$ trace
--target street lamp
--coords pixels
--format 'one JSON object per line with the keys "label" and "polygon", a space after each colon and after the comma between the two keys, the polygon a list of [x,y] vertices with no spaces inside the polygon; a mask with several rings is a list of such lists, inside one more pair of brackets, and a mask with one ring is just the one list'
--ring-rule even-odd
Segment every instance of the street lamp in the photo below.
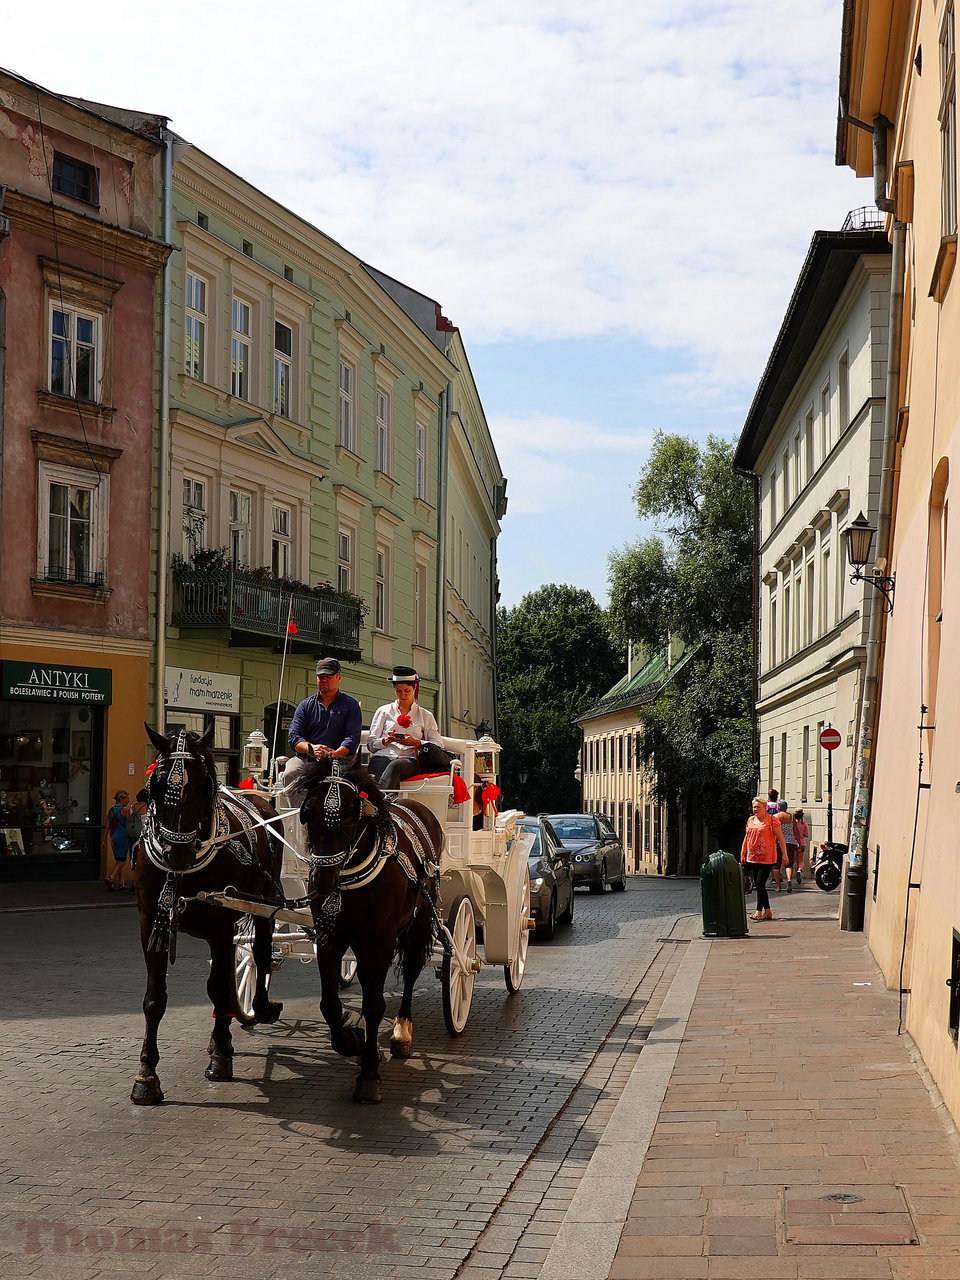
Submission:
{"label": "street lamp", "polygon": [[851,583],[860,581],[867,582],[880,592],[884,599],[884,611],[892,614],[895,583],[895,576],[884,576],[875,568],[870,576],[863,573],[863,567],[869,563],[872,543],[876,528],[867,521],[861,511],[856,520],[850,523],[844,531],[844,536],[846,540],[848,561],[855,569],[850,579]]}

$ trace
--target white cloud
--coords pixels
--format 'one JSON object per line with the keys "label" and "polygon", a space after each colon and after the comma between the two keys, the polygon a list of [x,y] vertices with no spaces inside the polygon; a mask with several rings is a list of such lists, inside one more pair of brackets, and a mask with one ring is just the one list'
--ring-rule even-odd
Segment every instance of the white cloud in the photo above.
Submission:
{"label": "white cloud", "polygon": [[34,15],[20,9],[5,17],[4,62],[56,90],[168,113],[176,129],[368,260],[439,299],[471,344],[521,336],[527,339],[625,334],[691,356],[700,390],[719,397],[757,378],[813,228],[838,225],[848,206],[870,198],[832,164],[840,14],[835,0],[608,0],[590,8],[575,0],[449,0],[443,7],[410,0],[354,0],[347,6],[308,0],[275,0],[267,36],[260,4],[236,0],[230,9],[169,0],[159,18],[115,0],[91,0],[83,28],[64,0],[51,0],[44,22],[71,30],[69,42],[38,42]]}

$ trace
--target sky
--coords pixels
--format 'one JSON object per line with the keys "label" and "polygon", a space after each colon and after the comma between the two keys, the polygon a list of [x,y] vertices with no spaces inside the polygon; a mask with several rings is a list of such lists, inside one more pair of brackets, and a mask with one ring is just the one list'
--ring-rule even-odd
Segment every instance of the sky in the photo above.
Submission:
{"label": "sky", "polygon": [[420,0],[275,0],[268,6],[249,0],[170,0],[152,11],[113,0],[90,0],[83,8],[47,0],[42,39],[28,5],[5,15],[0,63],[54,91],[168,115],[174,129],[372,264],[438,300],[462,333],[507,483],[509,506],[498,547],[502,602],[509,607],[547,581],[585,587],[606,603],[608,553],[651,531],[636,519],[631,495],[656,430],[734,438],[741,428],[814,230],[838,228],[849,209],[871,203],[871,185],[833,164],[842,0],[447,0],[441,5]]}

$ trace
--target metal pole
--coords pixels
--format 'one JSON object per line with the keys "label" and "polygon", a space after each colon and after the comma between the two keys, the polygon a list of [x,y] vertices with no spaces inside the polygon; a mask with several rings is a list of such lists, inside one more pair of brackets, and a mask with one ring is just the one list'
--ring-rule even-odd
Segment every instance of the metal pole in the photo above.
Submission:
{"label": "metal pole", "polygon": [[283,685],[286,659],[289,645],[291,631],[293,595],[292,590],[289,599],[288,616],[284,634],[284,639],[277,697],[277,706],[271,751],[271,765],[276,756],[276,746],[281,715]]}
{"label": "metal pole", "polygon": [[832,843],[834,838],[832,792],[833,781],[832,770],[832,758],[833,754],[832,750],[827,750],[827,840]]}

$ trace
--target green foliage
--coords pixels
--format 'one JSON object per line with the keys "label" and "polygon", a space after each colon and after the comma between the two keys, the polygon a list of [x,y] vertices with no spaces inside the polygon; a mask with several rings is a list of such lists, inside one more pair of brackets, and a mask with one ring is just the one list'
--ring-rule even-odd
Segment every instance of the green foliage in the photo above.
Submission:
{"label": "green foliage", "polygon": [[525,596],[517,607],[498,611],[498,670],[500,738],[504,749],[502,759],[502,783],[507,803],[534,813],[579,810],[579,786],[574,775],[579,757],[580,732],[574,721],[576,716],[611,687],[623,672],[623,657],[611,637],[608,618],[588,591],[564,585],[549,584]]}
{"label": "green foliage", "polygon": [[751,613],[752,592],[752,489],[732,471],[733,445],[711,436],[703,447],[686,438],[659,433],[634,493],[639,516],[654,520],[659,532],[610,555],[611,621],[617,638],[641,644],[648,650],[663,649],[671,640],[694,652],[664,693],[652,706],[643,708],[638,749],[642,759],[655,762],[659,798],[694,804],[722,817],[732,808],[739,810],[754,778],[751,744],[752,660]]}

